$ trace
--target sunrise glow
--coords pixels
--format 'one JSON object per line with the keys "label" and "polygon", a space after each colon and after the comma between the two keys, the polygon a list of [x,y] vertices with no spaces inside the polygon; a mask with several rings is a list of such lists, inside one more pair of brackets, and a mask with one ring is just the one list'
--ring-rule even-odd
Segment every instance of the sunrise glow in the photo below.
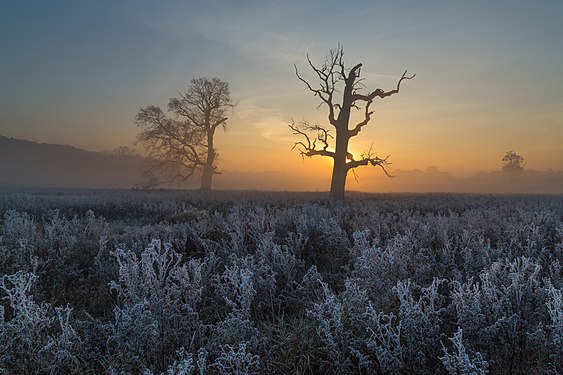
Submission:
{"label": "sunrise glow", "polygon": [[[417,78],[404,83],[399,94],[373,102],[371,121],[350,144],[355,156],[371,145],[377,157],[389,156],[390,171],[424,171],[431,166],[456,178],[500,170],[503,153],[512,149],[525,157],[528,171],[563,170],[563,82],[560,15],[563,10],[560,2],[510,2],[510,7],[486,1],[460,3],[440,2],[364,2],[352,7],[339,3],[293,2],[279,4],[263,2],[213,3],[169,2],[157,5],[146,2],[124,2],[108,5],[64,1],[53,4],[8,2],[0,13],[0,39],[8,52],[0,62],[2,89],[0,96],[0,135],[54,144],[66,144],[92,151],[107,151],[123,145],[144,152],[134,141],[139,129],[132,123],[139,108],[150,104],[165,107],[170,98],[185,90],[193,77],[218,77],[229,83],[236,110],[229,114],[227,133],[217,133],[215,142],[220,158],[219,168],[224,172],[262,173],[271,171],[287,177],[275,183],[281,189],[326,189],[332,161],[317,156],[303,159],[292,146],[298,140],[287,126],[293,119],[328,126],[327,109],[295,75],[294,63],[303,77],[318,85],[305,57],[320,66],[329,50],[340,44],[344,49],[344,60],[349,68],[361,61],[362,92],[393,89],[405,68]],[[378,168],[357,169],[362,181],[355,188],[368,191],[377,190],[377,183],[366,183],[383,175]],[[364,116],[362,111],[354,112],[350,124]],[[384,189],[394,189],[393,184],[385,183]]]}

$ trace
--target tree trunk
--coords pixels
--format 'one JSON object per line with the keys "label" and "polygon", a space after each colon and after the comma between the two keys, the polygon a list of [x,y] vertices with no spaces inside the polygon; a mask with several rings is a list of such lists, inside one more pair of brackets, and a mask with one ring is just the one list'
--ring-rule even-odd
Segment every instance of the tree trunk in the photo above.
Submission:
{"label": "tree trunk", "polygon": [[212,179],[214,170],[212,165],[206,164],[204,167],[202,176],[200,190],[203,191],[207,191],[211,190],[212,183]]}
{"label": "tree trunk", "polygon": [[215,171],[214,164],[215,152],[213,146],[213,133],[208,130],[207,132],[208,136],[207,149],[207,159],[203,169],[203,174],[202,174],[200,190],[203,191],[210,191],[212,187],[212,181],[213,175]]}
{"label": "tree trunk", "polygon": [[351,98],[354,80],[346,81],[346,85],[344,89],[342,106],[337,120],[336,129],[336,139],[333,171],[331,183],[330,200],[344,200],[346,177],[348,171],[346,163],[348,152],[348,146],[350,135],[348,126],[350,117],[352,102]]}
{"label": "tree trunk", "polygon": [[339,201],[344,199],[344,195],[346,178],[346,171],[343,164],[337,164],[335,159],[335,164],[334,164],[331,183],[330,196],[330,200]]}
{"label": "tree trunk", "polygon": [[347,126],[344,131],[337,131],[336,138],[336,144],[334,161],[330,193],[330,199],[336,201],[344,199],[345,187],[347,171],[346,161],[349,138],[347,132]]}

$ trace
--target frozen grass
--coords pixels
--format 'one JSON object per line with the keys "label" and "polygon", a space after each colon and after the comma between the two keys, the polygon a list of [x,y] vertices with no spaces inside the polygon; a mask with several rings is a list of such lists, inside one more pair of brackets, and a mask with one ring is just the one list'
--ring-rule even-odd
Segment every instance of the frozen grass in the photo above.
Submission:
{"label": "frozen grass", "polygon": [[440,194],[350,194],[348,202],[330,205],[325,193],[216,192],[80,190],[0,191],[0,330],[0,369],[7,373],[224,374],[281,373],[470,374],[475,373],[514,374],[555,374],[563,372],[562,331],[563,210],[561,196],[495,196]]}

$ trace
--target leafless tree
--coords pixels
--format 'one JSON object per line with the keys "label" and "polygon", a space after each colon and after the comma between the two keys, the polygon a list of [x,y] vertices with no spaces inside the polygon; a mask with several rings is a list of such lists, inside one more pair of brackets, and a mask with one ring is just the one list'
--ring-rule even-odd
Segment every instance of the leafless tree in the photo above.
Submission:
{"label": "leafless tree", "polygon": [[211,190],[213,175],[218,173],[217,168],[218,153],[214,145],[214,136],[217,128],[221,127],[226,130],[228,117],[226,117],[227,111],[235,106],[230,96],[229,84],[217,78],[199,78],[191,80],[187,93],[180,93],[179,97],[170,99],[167,110],[173,115],[169,116],[158,107],[151,105],[141,108],[137,114],[135,121],[142,129],[137,138],[137,142],[145,146],[149,153],[150,157],[156,161],[150,168],[148,173],[153,174],[164,169],[173,170],[170,179],[163,182],[184,181],[191,177],[197,172],[201,173],[201,190]]}
{"label": "leafless tree", "polygon": [[[298,141],[294,145],[300,152],[302,156],[312,157],[318,155],[333,158],[333,168],[330,193],[331,200],[340,200],[344,198],[345,185],[347,173],[357,167],[369,165],[378,166],[389,176],[385,167],[389,164],[388,157],[382,158],[375,156],[372,146],[358,157],[349,152],[348,147],[350,139],[358,135],[369,122],[373,113],[371,106],[376,98],[382,99],[399,92],[400,86],[403,81],[412,79],[416,75],[408,76],[406,69],[399,80],[395,89],[388,91],[379,88],[364,94],[359,91],[364,87],[360,75],[362,64],[358,63],[350,69],[346,69],[343,59],[343,48],[339,45],[336,49],[332,49],[326,57],[324,64],[320,67],[315,66],[307,54],[307,60],[319,83],[317,87],[301,76],[296,65],[294,65],[296,75],[315,96],[319,97],[320,101],[319,107],[326,105],[328,112],[328,121],[330,126],[313,125],[306,121],[298,123],[294,122],[289,126],[295,135],[302,137],[302,141]],[[353,110],[361,111],[362,119],[350,128],[351,115]],[[334,149],[329,145],[334,141]],[[336,97],[341,96],[340,102]]]}

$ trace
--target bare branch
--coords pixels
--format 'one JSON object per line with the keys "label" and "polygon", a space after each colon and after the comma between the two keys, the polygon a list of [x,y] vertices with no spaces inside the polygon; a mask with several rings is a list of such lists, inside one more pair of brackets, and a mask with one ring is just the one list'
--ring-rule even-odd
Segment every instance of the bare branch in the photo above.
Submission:
{"label": "bare branch", "polygon": [[352,137],[358,135],[362,128],[368,124],[371,119],[373,112],[369,110],[374,98],[377,97],[384,98],[399,92],[401,82],[404,80],[408,80],[413,78],[417,75],[407,76],[407,71],[406,69],[402,76],[398,81],[396,89],[391,91],[385,92],[381,89],[377,89],[369,94],[365,95],[354,93],[352,97],[353,99],[353,103],[358,100],[362,100],[366,102],[364,110],[364,119],[360,122],[349,132],[349,136]]}
{"label": "bare branch", "polygon": [[223,117],[214,122],[211,126],[212,129],[216,129],[219,125],[224,124],[225,124],[228,119],[228,117]]}
{"label": "bare branch", "polygon": [[360,166],[365,166],[370,165],[379,167],[383,170],[387,177],[394,177],[387,171],[386,167],[392,163],[388,162],[389,154],[386,158],[382,158],[373,155],[373,145],[370,146],[362,155],[360,160],[348,159],[352,161],[347,162],[346,165],[347,170],[353,170]]}
{"label": "bare branch", "polygon": [[351,169],[351,171],[353,174],[354,178],[357,184],[358,182],[359,184],[359,177],[355,169],[353,169],[355,168]]}
{"label": "bare branch", "polygon": [[346,81],[347,85],[349,83],[353,85],[357,78],[358,79],[360,75],[360,70],[362,66],[362,63],[359,63],[353,67],[348,74],[348,78],[347,76]]}
{"label": "bare branch", "polygon": [[353,129],[349,131],[349,137],[353,137],[358,135],[362,128],[368,124],[371,119],[371,116],[374,112],[369,110],[369,109],[372,102],[371,100],[367,102],[365,106],[364,119],[356,125]]}
{"label": "bare branch", "polygon": [[303,82],[310,91],[320,98],[322,102],[317,108],[319,108],[322,104],[326,104],[329,109],[328,120],[331,125],[336,126],[336,119],[334,109],[339,107],[339,104],[333,102],[333,96],[335,91],[336,85],[339,80],[336,76],[338,72],[336,68],[339,66],[343,66],[341,59],[342,55],[341,50],[331,50],[331,51],[325,62],[321,68],[317,68],[312,62],[308,54],[307,57],[307,61],[312,70],[316,73],[320,80],[320,88],[317,89],[312,87],[310,83],[300,75],[296,65],[294,63],[295,73],[299,80]]}
{"label": "bare branch", "polygon": [[320,96],[322,95],[322,91],[319,89],[314,89],[309,83],[309,82],[300,76],[297,66],[294,64],[295,73],[299,80],[301,80],[306,85],[308,89],[317,95],[321,97],[321,99],[325,100],[324,97]]}
{"label": "bare branch", "polygon": [[170,99],[168,106],[168,109],[174,113],[175,113],[176,117],[184,117],[188,120],[193,124],[202,128],[205,126],[204,119],[200,118],[201,114],[194,110],[193,106],[189,105],[183,94],[179,93],[182,99],[174,98]]}
{"label": "bare branch", "polygon": [[359,100],[363,101],[368,102],[372,101],[375,97],[384,98],[390,96],[399,92],[402,81],[407,80],[413,79],[416,75],[415,73],[411,76],[407,76],[407,70],[405,70],[403,74],[399,80],[397,84],[396,89],[388,91],[385,91],[379,88],[372,92],[366,95],[359,94],[355,93],[352,97],[353,102]]}
{"label": "bare branch", "polygon": [[[297,124],[293,122],[287,126],[292,130],[294,135],[298,135],[303,137],[305,141],[299,141],[294,143],[292,150],[297,148],[302,156],[303,157],[311,157],[316,155],[332,157],[335,156],[334,152],[328,150],[329,146],[329,138],[333,138],[330,131],[318,125],[312,125],[305,121]],[[316,137],[311,138],[310,133],[316,133]],[[320,148],[317,147],[317,140],[321,143]]]}

